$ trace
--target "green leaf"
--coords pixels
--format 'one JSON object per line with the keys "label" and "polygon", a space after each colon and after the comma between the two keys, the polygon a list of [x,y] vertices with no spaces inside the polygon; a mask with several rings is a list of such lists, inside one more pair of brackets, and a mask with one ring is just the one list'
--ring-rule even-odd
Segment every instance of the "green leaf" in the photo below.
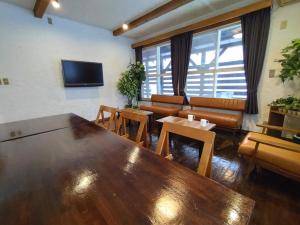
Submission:
{"label": "green leaf", "polygon": [[295,77],[299,78],[300,70],[300,39],[295,39],[286,47],[281,51],[283,59],[278,60],[274,61],[277,62],[281,64],[282,68],[279,77],[283,83],[287,80],[294,80]]}

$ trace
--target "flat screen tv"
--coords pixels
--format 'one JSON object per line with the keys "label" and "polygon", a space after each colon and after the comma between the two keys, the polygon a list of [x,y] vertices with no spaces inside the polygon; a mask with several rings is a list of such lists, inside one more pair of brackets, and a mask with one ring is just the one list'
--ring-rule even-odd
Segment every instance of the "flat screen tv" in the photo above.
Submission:
{"label": "flat screen tv", "polygon": [[74,61],[66,60],[62,60],[63,75],[64,81],[64,86],[67,87],[73,87],[102,86],[104,85],[103,78],[103,72],[102,65],[101,63],[87,62]]}

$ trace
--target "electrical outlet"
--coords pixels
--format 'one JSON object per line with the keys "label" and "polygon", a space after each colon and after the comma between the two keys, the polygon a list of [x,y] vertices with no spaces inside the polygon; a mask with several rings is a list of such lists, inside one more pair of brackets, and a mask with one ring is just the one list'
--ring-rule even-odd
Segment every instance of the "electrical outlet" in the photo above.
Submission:
{"label": "electrical outlet", "polygon": [[9,85],[9,80],[10,79],[6,78],[1,79],[3,80],[3,84],[5,85]]}
{"label": "electrical outlet", "polygon": [[288,21],[287,20],[283,20],[282,22],[281,20],[280,26],[280,30],[282,30],[287,29],[287,25]]}
{"label": "electrical outlet", "polygon": [[276,73],[275,69],[270,69],[269,72],[269,78],[274,78],[275,76],[275,71]]}
{"label": "electrical outlet", "polygon": [[48,24],[53,25],[53,21],[51,17],[49,17],[47,18]]}

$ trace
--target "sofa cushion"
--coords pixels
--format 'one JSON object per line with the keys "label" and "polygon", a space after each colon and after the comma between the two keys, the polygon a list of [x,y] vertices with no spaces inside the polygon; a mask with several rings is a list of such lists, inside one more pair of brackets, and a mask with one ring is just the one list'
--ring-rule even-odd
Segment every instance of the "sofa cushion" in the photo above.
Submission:
{"label": "sofa cushion", "polygon": [[184,97],[182,96],[177,96],[161,95],[153,95],[155,94],[151,95],[151,102],[167,103],[170,104],[177,104],[182,105],[184,101]]}
{"label": "sofa cushion", "polygon": [[231,99],[219,98],[215,98],[195,97],[191,97],[190,100],[190,105],[193,106],[199,107],[214,108],[227,110],[240,111],[244,111],[246,102],[245,100],[237,99]]}
{"label": "sofa cushion", "polygon": [[[300,175],[300,147],[299,148],[299,153],[267,145],[259,144],[258,150],[256,154],[256,158],[279,168],[295,174]],[[262,138],[271,142],[275,142],[287,145],[294,146],[300,146],[297,144],[277,138],[258,133],[249,132],[240,145],[238,152],[243,155],[252,156],[255,151],[255,146],[256,142],[250,140],[247,138],[251,137],[255,138],[256,137]]]}
{"label": "sofa cushion", "polygon": [[191,109],[187,110],[179,111],[178,115],[181,117],[186,118],[190,114],[195,116],[197,120],[204,119],[208,120],[209,122],[214,123],[218,126],[222,127],[231,128],[238,128],[241,126],[242,120],[242,115],[240,114],[231,114],[218,112],[214,112],[201,110],[192,110]]}
{"label": "sofa cushion", "polygon": [[178,113],[180,109],[174,107],[158,106],[154,105],[150,106],[146,105],[141,105],[140,108],[142,110],[150,111],[157,114],[168,116],[173,116],[178,114],[176,113]]}

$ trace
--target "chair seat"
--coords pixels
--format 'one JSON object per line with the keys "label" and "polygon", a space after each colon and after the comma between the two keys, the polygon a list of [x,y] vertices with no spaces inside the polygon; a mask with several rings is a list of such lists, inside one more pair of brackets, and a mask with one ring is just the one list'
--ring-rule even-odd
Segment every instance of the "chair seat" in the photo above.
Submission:
{"label": "chair seat", "polygon": [[259,133],[249,132],[248,134],[240,145],[238,152],[243,155],[253,156],[255,150],[255,146],[256,142],[248,140],[249,137],[256,138],[262,138],[267,141],[293,146],[299,147],[299,153],[267,145],[260,144],[258,150],[256,154],[256,158],[281,169],[289,172],[295,174],[300,175],[300,145],[298,144],[287,141],[277,138],[269,136]]}
{"label": "chair seat", "polygon": [[140,108],[142,110],[150,111],[154,113],[166,116],[173,116],[178,114],[176,113],[178,113],[180,109],[174,107],[164,106],[160,106],[154,105],[150,106],[146,105],[141,105]]}
{"label": "chair seat", "polygon": [[189,114],[195,116],[197,120],[204,119],[208,120],[211,123],[215,123],[217,126],[231,128],[238,128],[241,126],[242,120],[242,115],[240,114],[232,114],[217,112],[206,111],[200,110],[194,110],[190,109],[188,110],[184,110],[179,112],[178,115],[181,117],[186,118]]}

